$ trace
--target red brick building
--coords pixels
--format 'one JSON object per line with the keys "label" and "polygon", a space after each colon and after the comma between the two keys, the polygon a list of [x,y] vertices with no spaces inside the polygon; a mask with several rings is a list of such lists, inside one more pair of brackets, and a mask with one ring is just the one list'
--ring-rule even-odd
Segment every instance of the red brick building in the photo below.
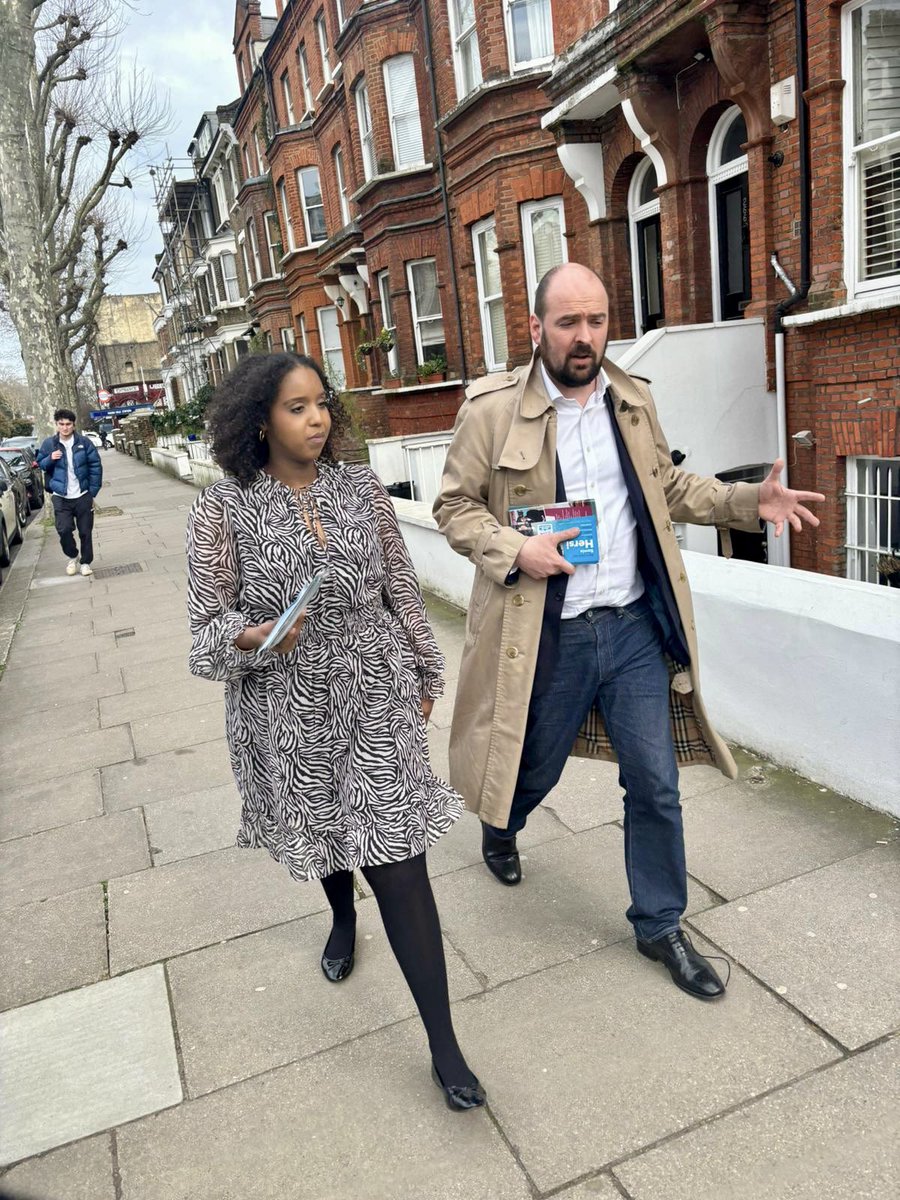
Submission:
{"label": "red brick building", "polygon": [[[246,253],[250,314],[268,343],[308,349],[351,391],[372,435],[443,429],[451,424],[466,379],[526,361],[531,349],[527,323],[534,287],[546,268],[566,259],[593,264],[607,280],[612,300],[611,354],[631,370],[651,375],[670,440],[692,470],[755,479],[782,453],[793,483],[827,493],[819,531],[794,537],[790,561],[797,566],[883,583],[900,548],[900,445],[897,434],[900,294],[900,15],[897,0],[815,4],[798,0],[490,0],[277,0],[267,17],[256,0],[236,0],[234,42],[240,97],[233,120],[242,175],[234,226]],[[743,548],[748,556],[784,561],[783,550],[761,537]],[[438,357],[446,362],[446,380],[420,384],[417,367]],[[713,550],[707,531],[684,531],[685,546]],[[370,345],[384,326],[394,341],[390,350]]]}

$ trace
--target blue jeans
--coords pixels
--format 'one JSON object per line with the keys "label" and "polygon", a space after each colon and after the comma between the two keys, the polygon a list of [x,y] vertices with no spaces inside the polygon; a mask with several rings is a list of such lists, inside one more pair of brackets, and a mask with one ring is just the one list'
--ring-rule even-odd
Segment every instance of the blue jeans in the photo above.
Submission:
{"label": "blue jeans", "polygon": [[687,881],[677,767],[669,724],[669,677],[658,630],[647,601],[643,597],[622,609],[596,609],[561,622],[559,654],[551,684],[531,701],[515,793],[507,829],[495,829],[499,835],[519,833],[529,814],[557,784],[581,726],[593,705],[598,708],[620,764],[619,781],[624,790],[625,863],[632,904],[626,914],[638,937],[651,940],[677,929],[687,901]]}

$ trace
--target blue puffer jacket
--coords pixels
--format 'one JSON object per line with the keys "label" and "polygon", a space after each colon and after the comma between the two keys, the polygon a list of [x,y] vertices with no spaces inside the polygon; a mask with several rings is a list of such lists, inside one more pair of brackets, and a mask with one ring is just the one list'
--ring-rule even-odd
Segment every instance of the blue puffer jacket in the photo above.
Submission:
{"label": "blue puffer jacket", "polygon": [[[96,497],[102,485],[102,463],[98,452],[91,442],[76,432],[72,449],[75,473],[82,490],[89,492],[92,497]],[[38,465],[45,473],[46,486],[53,493],[65,497],[67,490],[67,471],[65,449],[61,446],[59,435],[55,434],[44,440],[37,454]],[[63,450],[62,456],[56,461],[50,457],[55,450]]]}

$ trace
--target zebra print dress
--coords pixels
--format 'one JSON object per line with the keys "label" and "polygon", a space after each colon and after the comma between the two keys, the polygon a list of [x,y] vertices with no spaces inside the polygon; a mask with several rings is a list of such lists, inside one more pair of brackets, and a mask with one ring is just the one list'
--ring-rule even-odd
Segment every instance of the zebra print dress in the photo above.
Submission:
{"label": "zebra print dress", "polygon": [[[190,669],[194,675],[226,681],[226,729],[233,770],[242,801],[238,846],[265,848],[299,880],[321,878],[336,871],[403,860],[421,853],[447,830],[462,813],[461,797],[431,772],[420,699],[441,695],[443,663],[389,496],[368,466],[321,464],[313,490],[327,544],[324,548],[307,527],[294,491],[262,471],[246,489],[231,477],[212,484],[195,501],[188,522]],[[330,571],[309,609],[296,648],[286,655],[240,651],[233,643],[243,629],[278,616],[314,572],[325,565]]]}

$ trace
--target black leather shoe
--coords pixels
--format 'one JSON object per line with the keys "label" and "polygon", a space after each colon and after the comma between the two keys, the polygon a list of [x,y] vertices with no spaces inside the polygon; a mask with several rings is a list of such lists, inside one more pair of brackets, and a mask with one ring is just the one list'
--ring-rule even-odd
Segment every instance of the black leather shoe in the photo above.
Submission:
{"label": "black leather shoe", "polygon": [[482,856],[489,870],[503,885],[512,886],[519,884],[522,877],[521,866],[515,836],[503,837],[497,836],[488,825],[482,822]]}
{"label": "black leather shoe", "polygon": [[486,1095],[483,1088],[477,1079],[474,1086],[445,1086],[442,1081],[432,1061],[431,1073],[433,1080],[442,1091],[448,1108],[455,1111],[464,1111],[484,1106],[486,1102]]}
{"label": "black leather shoe", "polygon": [[347,978],[352,971],[355,963],[355,937],[354,944],[349,955],[336,958],[327,957],[324,952],[321,961],[321,967],[324,975],[330,982],[337,983]]}
{"label": "black leather shoe", "polygon": [[637,949],[645,957],[662,962],[679,988],[691,995],[709,1001],[725,994],[725,986],[708,960],[697,952],[684,932],[678,929],[658,939],[650,940],[637,939]]}

